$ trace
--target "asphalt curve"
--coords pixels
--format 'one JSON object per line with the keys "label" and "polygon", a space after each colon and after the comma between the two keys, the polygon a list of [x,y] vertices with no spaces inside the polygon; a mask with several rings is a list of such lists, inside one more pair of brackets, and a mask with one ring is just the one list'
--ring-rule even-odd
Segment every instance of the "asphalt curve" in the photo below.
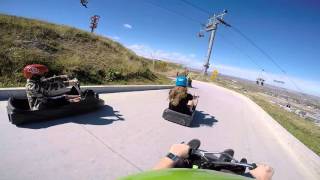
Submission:
{"label": "asphalt curve", "polygon": [[190,92],[200,96],[197,108],[197,115],[192,128],[186,127],[166,121],[162,117],[162,113],[168,104],[168,90],[163,90],[132,92],[101,94],[107,105],[99,111],[84,115],[32,124],[17,127],[9,123],[5,108],[7,101],[0,101],[0,154],[1,158],[0,169],[1,179],[103,179],[114,179],[142,171],[148,170],[162,157],[166,154],[171,144],[189,141],[195,137],[202,141],[201,149],[213,151],[221,151],[228,148],[234,149],[236,158],[246,157],[249,162],[264,163],[271,165],[275,170],[274,179],[317,179],[320,175],[311,173],[295,159],[293,154],[288,152],[288,148],[280,141],[278,136],[273,129],[268,127],[261,111],[257,111],[257,107],[249,103],[242,97],[222,88],[204,83],[194,82],[195,88],[189,89]]}

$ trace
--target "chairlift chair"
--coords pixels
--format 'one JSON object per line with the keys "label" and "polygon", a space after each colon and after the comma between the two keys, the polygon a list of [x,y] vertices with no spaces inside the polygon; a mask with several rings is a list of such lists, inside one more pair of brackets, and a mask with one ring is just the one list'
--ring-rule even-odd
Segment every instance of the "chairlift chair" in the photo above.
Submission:
{"label": "chairlift chair", "polygon": [[80,2],[82,5],[83,6],[87,8],[88,0],[80,0]]}
{"label": "chairlift chair", "polygon": [[201,30],[198,34],[199,39],[200,38],[204,37],[204,32],[202,31]]}
{"label": "chairlift chair", "polygon": [[257,77],[256,84],[259,85],[264,86],[264,85],[265,80],[264,79],[259,77],[258,79]]}

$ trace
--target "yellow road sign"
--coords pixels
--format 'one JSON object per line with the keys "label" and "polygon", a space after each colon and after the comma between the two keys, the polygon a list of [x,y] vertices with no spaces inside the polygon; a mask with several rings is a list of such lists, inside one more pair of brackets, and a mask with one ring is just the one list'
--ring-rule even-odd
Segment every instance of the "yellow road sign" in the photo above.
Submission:
{"label": "yellow road sign", "polygon": [[212,73],[212,74],[210,78],[211,80],[215,80],[217,78],[218,74],[218,70],[214,70]]}

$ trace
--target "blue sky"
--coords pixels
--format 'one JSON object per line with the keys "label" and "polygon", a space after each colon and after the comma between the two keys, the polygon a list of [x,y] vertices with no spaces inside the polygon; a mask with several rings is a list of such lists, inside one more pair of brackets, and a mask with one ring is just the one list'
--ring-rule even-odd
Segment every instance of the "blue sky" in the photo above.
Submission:
{"label": "blue sky", "polygon": [[[105,36],[112,38],[130,48],[140,55],[179,62],[200,69],[205,59],[208,43],[208,34],[203,38],[198,38],[197,34],[200,29],[200,23],[206,23],[208,15],[184,3],[180,0],[89,0],[87,9],[81,6],[78,0],[49,0],[45,1],[35,0],[0,0],[0,13],[15,15],[39,19],[55,23],[68,25],[89,31],[90,16],[97,14],[101,17],[96,33]],[[320,63],[320,44],[319,40],[320,24],[320,2],[316,0],[222,0],[186,0],[212,13],[220,13],[224,8],[230,12],[224,17],[227,22],[239,29],[249,37],[276,60],[281,67],[287,71],[289,78],[296,82],[301,89],[308,93],[320,95],[320,73],[319,69]],[[295,89],[285,76],[263,55],[232,29],[220,26],[217,32],[211,59],[211,68],[217,68],[221,73],[233,75],[251,79],[261,76],[267,79],[267,83],[273,84],[273,79],[284,80],[287,88]],[[268,72],[262,74],[260,69],[247,57],[248,55],[261,66]]]}

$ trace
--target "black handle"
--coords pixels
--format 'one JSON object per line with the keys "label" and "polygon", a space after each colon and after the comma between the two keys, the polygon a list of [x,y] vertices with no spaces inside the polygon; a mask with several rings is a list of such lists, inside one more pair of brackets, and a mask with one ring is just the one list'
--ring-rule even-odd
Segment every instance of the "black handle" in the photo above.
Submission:
{"label": "black handle", "polygon": [[252,167],[249,168],[249,170],[252,170],[258,167],[257,166],[255,163],[250,164]]}
{"label": "black handle", "polygon": [[188,142],[188,144],[190,147],[189,151],[189,155],[192,155],[196,149],[197,150],[200,146],[201,144],[200,140],[196,139],[192,139],[192,140]]}
{"label": "black handle", "polygon": [[188,142],[188,144],[190,147],[190,149],[194,149],[195,150],[199,148],[201,144],[200,140],[196,139],[192,139],[192,140]]}

